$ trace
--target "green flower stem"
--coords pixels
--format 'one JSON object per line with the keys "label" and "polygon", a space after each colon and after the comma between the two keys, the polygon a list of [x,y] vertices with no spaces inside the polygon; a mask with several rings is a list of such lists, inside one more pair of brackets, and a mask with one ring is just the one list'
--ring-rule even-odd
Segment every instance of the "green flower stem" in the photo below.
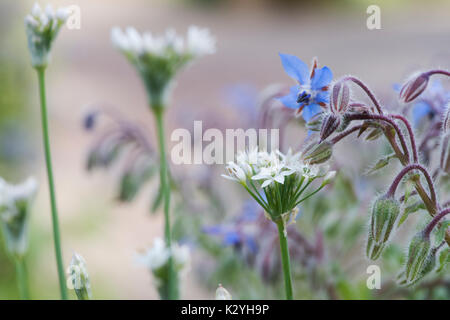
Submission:
{"label": "green flower stem", "polygon": [[57,208],[56,203],[55,189],[54,185],[49,137],[46,100],[45,89],[45,67],[37,67],[36,69],[38,74],[40,98],[43,138],[46,164],[50,196],[53,232],[54,243],[58,274],[61,297],[64,301],[68,299],[62,255]]}
{"label": "green flower stem", "polygon": [[[160,180],[164,203],[164,209],[165,227],[164,229],[166,245],[171,249],[171,242],[170,209],[170,185],[168,179],[169,174],[168,172],[166,155],[164,130],[163,123],[163,115],[165,108],[164,106],[152,106],[156,121],[160,155]],[[168,290],[167,299],[171,300],[175,300],[179,298],[177,273],[175,271],[172,257],[170,257],[168,262],[169,264]]]}
{"label": "green flower stem", "polygon": [[287,238],[284,233],[284,226],[281,218],[276,222],[278,229],[279,237],[281,253],[283,271],[285,284],[286,298],[288,300],[293,300],[293,294],[291,274],[290,265],[290,260],[288,247]]}
{"label": "green flower stem", "polygon": [[15,260],[16,275],[17,279],[20,297],[21,300],[29,300],[30,298],[29,292],[27,275],[25,261],[23,257],[17,257],[13,260]]}

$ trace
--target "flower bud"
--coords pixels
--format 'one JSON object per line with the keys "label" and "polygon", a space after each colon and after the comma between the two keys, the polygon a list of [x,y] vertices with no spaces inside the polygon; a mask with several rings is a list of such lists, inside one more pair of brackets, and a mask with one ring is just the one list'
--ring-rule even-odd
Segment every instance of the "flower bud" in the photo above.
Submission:
{"label": "flower bud", "polygon": [[377,199],[373,205],[372,210],[368,240],[366,251],[367,255],[370,259],[375,260],[379,257],[385,245],[388,241],[400,211],[400,203],[393,197],[382,196]]}
{"label": "flower bud", "polygon": [[421,277],[422,273],[427,268],[427,259],[430,253],[430,247],[431,245],[429,237],[426,236],[424,232],[420,232],[414,236],[409,246],[408,255],[406,265],[405,276],[408,283],[413,283]]}
{"label": "flower bud", "polygon": [[327,161],[331,158],[333,145],[330,141],[324,141],[318,144],[314,144],[306,149],[303,155],[303,159],[310,164],[318,164],[323,163]]}
{"label": "flower bud", "polygon": [[330,101],[329,106],[330,104],[330,111],[337,115],[346,113],[350,100],[350,88],[346,82],[340,81],[335,83],[331,90]]}
{"label": "flower bud", "polygon": [[329,137],[332,133],[336,131],[336,130],[339,126],[341,121],[339,116],[336,115],[332,113],[330,113],[325,116],[322,122],[322,124],[320,132],[320,142],[324,141],[327,137]]}
{"label": "flower bud", "polygon": [[90,282],[85,260],[80,254],[74,253],[70,264],[67,271],[69,275],[68,283],[68,288],[74,290],[79,300],[88,300],[92,299],[92,295],[91,291]]}
{"label": "flower bud", "polygon": [[28,245],[28,234],[27,230],[28,226],[29,214],[31,202],[35,195],[37,190],[37,183],[35,179],[30,177],[24,183],[17,185],[12,185],[7,183],[2,179],[0,177],[0,219],[7,248],[10,254],[14,255],[16,257],[23,257],[26,252]]}
{"label": "flower bud", "polygon": [[413,75],[403,86],[400,91],[400,98],[403,102],[408,103],[412,101],[421,94],[423,93],[427,86],[429,81],[429,77],[426,73],[422,73],[417,75]]}
{"label": "flower bud", "polygon": [[215,300],[232,300],[232,295],[221,285],[223,284],[219,284],[218,289],[217,287],[216,293]]}

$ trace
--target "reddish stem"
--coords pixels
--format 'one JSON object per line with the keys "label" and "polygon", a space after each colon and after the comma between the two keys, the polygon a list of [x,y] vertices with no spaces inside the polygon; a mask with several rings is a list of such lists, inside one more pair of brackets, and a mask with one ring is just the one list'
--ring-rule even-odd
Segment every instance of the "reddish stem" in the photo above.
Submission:
{"label": "reddish stem", "polygon": [[432,202],[436,206],[437,202],[436,198],[436,194],[433,182],[430,175],[429,174],[425,167],[424,167],[419,164],[410,164],[402,169],[398,175],[396,177],[387,192],[387,196],[394,197],[395,195],[396,190],[400,182],[407,173],[412,170],[418,170],[422,172],[426,179],[428,184]]}
{"label": "reddish stem", "polygon": [[446,208],[448,209],[445,209],[438,214],[434,216],[430,223],[426,226],[423,232],[424,232],[425,237],[429,238],[431,233],[434,228],[444,216],[450,213],[450,208]]}
{"label": "reddish stem", "polygon": [[352,81],[364,90],[374,104],[378,112],[382,115],[383,113],[382,109],[380,104],[373,93],[372,92],[362,81],[357,78],[352,76],[348,76],[343,78],[342,81]]}

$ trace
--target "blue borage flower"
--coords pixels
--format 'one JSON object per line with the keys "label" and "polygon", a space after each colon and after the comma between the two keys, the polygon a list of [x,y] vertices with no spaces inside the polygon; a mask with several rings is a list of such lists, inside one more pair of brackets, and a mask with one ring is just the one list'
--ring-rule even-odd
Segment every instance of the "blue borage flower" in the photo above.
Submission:
{"label": "blue borage flower", "polygon": [[288,75],[298,82],[298,84],[290,88],[289,94],[278,99],[287,107],[293,109],[297,109],[297,115],[302,114],[303,118],[307,122],[314,116],[322,111],[321,107],[325,107],[329,100],[328,87],[333,77],[331,70],[327,67],[317,68],[317,60],[313,59],[313,64],[311,70],[309,70],[308,66],[296,56],[279,53],[283,67]]}

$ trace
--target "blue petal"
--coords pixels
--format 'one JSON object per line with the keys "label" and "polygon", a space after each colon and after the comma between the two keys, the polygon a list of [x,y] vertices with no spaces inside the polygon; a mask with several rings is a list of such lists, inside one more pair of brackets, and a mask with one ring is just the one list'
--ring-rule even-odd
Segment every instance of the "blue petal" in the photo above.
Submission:
{"label": "blue petal", "polygon": [[320,103],[320,102],[327,103],[329,102],[329,92],[327,91],[320,91],[315,97],[315,102]]}
{"label": "blue petal", "polygon": [[217,235],[223,233],[223,227],[219,225],[217,225],[213,226],[203,227],[203,232],[209,234]]}
{"label": "blue petal", "polygon": [[240,242],[241,241],[241,237],[240,236],[237,232],[233,231],[230,231],[226,233],[224,237],[223,242],[226,245],[233,245]]}
{"label": "blue petal", "polygon": [[250,237],[246,237],[246,243],[252,253],[256,254],[258,250],[258,246],[255,240],[256,239],[254,239]]}
{"label": "blue petal", "polygon": [[416,128],[420,123],[421,119],[429,114],[432,110],[430,106],[427,103],[423,102],[419,102],[414,105],[414,106],[412,114],[413,116],[413,123]]}
{"label": "blue petal", "polygon": [[299,103],[297,103],[297,96],[296,92],[295,94],[291,92],[287,95],[279,98],[276,98],[283,103],[286,107],[293,109],[298,109],[299,107]]}
{"label": "blue petal", "polygon": [[309,83],[309,69],[307,65],[297,57],[292,55],[285,54],[279,53],[282,63],[283,67],[285,71],[288,75],[296,80],[298,80],[301,84],[305,84]]}
{"label": "blue petal", "polygon": [[303,119],[307,122],[314,116],[322,111],[321,107],[318,104],[314,103],[309,105],[308,105],[304,108],[302,113]]}
{"label": "blue petal", "polygon": [[325,65],[325,67],[318,69],[316,69],[313,77],[311,81],[311,88],[314,90],[318,90],[325,86],[329,85],[333,77],[332,71],[327,67]]}
{"label": "blue petal", "polygon": [[401,92],[400,91],[402,87],[402,85],[398,83],[394,83],[392,86],[393,90],[397,92]]}

